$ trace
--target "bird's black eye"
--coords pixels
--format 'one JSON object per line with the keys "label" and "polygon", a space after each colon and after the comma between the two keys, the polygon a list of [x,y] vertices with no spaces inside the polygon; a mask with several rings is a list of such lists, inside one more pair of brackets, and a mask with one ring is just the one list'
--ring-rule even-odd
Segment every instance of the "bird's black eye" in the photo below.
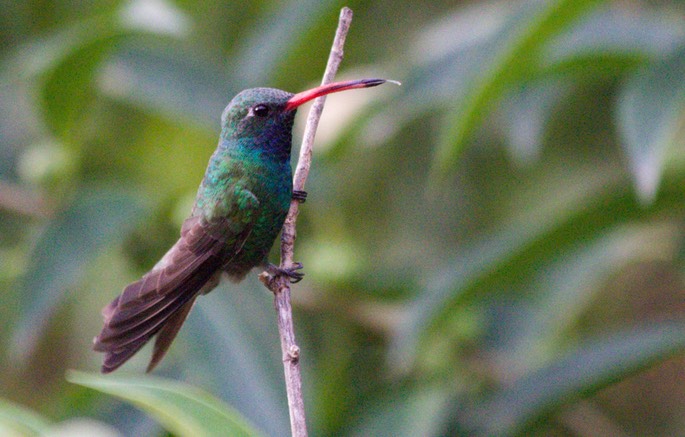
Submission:
{"label": "bird's black eye", "polygon": [[253,114],[260,117],[264,117],[268,115],[269,111],[269,109],[266,105],[262,104],[258,104],[260,105],[256,105],[253,109]]}

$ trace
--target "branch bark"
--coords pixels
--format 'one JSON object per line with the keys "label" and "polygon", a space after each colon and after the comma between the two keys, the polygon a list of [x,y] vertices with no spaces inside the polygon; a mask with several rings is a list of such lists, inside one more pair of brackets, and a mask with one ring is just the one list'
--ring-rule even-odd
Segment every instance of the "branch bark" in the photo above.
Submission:
{"label": "branch bark", "polygon": [[[265,272],[260,275],[260,279],[274,294],[274,302],[278,317],[278,321],[291,425],[291,434],[295,437],[307,437],[307,431],[299,363],[300,351],[295,339],[290,298],[290,279],[282,275],[271,277]],[[311,164],[314,138],[323,109],[326,96],[315,99],[308,116],[297,166],[294,176],[293,190],[303,191]],[[336,74],[343,57],[343,48],[353,15],[351,9],[344,7],[341,11],[338,26],[322,81],[322,85],[332,82]],[[294,244],[296,237],[296,222],[299,211],[299,201],[293,200],[282,231],[281,242],[281,269],[291,269],[294,265]]]}

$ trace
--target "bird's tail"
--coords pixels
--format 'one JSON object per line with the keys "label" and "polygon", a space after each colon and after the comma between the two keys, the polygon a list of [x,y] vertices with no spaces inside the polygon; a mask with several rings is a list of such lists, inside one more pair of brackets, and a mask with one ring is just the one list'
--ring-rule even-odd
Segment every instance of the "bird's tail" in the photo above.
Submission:
{"label": "bird's tail", "polygon": [[104,326],[101,332],[94,340],[94,350],[106,353],[101,371],[107,373],[114,371],[141,349],[153,336],[157,336],[151,360],[147,370],[151,370],[161,361],[185,320],[199,294],[214,288],[219,278],[217,271],[220,265],[220,258],[212,256],[193,258],[188,264],[188,256],[181,262],[154,269],[137,281],[127,286],[122,293],[103,309]]}
{"label": "bird's tail", "polygon": [[[177,335],[196,299],[197,293],[189,299],[184,299],[164,305],[156,305],[161,308],[157,314],[146,315],[146,310],[142,307],[139,315],[141,322],[136,324],[121,324],[112,323],[113,316],[121,311],[118,307],[120,295],[102,310],[105,321],[105,326],[102,331],[94,340],[94,350],[106,353],[101,369],[103,373],[110,373],[122,365],[140,350],[152,337],[157,335],[151,360],[147,368],[147,372],[151,371],[163,358],[172,342]],[[129,287],[139,284],[133,283]]]}
{"label": "bird's tail", "polygon": [[[208,292],[216,286],[222,266],[240,249],[249,229],[239,239],[232,233],[235,224],[227,219],[209,222],[198,216],[193,216],[184,222],[181,232],[181,237],[156,266],[139,280],[127,286],[120,296],[103,309],[104,327],[94,341],[94,350],[106,353],[102,369],[103,374],[114,371],[144,346],[153,336],[157,337],[148,371],[152,370],[164,356],[187,316],[199,294]],[[232,235],[233,244],[229,244],[227,237]]]}

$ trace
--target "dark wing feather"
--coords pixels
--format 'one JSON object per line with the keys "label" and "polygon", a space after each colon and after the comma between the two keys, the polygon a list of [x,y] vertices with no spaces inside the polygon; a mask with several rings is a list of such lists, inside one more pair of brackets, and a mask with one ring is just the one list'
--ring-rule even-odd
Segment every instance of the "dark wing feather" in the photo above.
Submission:
{"label": "dark wing feather", "polygon": [[253,223],[252,214],[258,203],[255,197],[250,208],[240,208],[232,217],[208,221],[198,216],[189,218],[183,225],[181,237],[158,264],[138,281],[131,284],[124,289],[123,293],[103,309],[104,328],[94,341],[94,350],[106,353],[102,369],[105,374],[115,370],[130,358],[154,336],[159,334],[148,371],[152,369],[163,357],[180,328],[198,295],[206,284],[219,272],[221,267],[239,251],[250,232]]}

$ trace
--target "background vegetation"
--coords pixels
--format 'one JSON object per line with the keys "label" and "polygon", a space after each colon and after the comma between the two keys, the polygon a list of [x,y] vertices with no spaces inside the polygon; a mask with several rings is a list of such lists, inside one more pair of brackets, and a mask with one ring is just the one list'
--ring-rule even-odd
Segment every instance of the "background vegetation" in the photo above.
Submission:
{"label": "background vegetation", "polygon": [[315,85],[323,71],[340,7],[346,4],[356,11],[340,79],[377,76],[402,80],[402,88],[388,86],[330,97],[317,141],[309,198],[301,213],[296,258],[304,263],[307,278],[294,288],[296,328],[303,354],[303,373],[310,430],[313,435],[685,435],[685,300],[683,274],[685,247],[685,151],[680,130],[685,107],[685,8],[680,1],[595,1],[573,0],[474,2],[398,1],[312,1],[37,0],[2,3],[0,17],[0,434],[26,435],[80,429],[87,435],[200,435],[209,432],[284,435],[289,425],[272,298],[253,275],[240,286],[226,284],[200,300],[155,378],[142,376],[147,350],[110,379],[96,376],[101,357],[89,348],[101,325],[100,308],[151,266],[175,240],[217,139],[221,109],[242,88],[270,85],[295,92]]}

